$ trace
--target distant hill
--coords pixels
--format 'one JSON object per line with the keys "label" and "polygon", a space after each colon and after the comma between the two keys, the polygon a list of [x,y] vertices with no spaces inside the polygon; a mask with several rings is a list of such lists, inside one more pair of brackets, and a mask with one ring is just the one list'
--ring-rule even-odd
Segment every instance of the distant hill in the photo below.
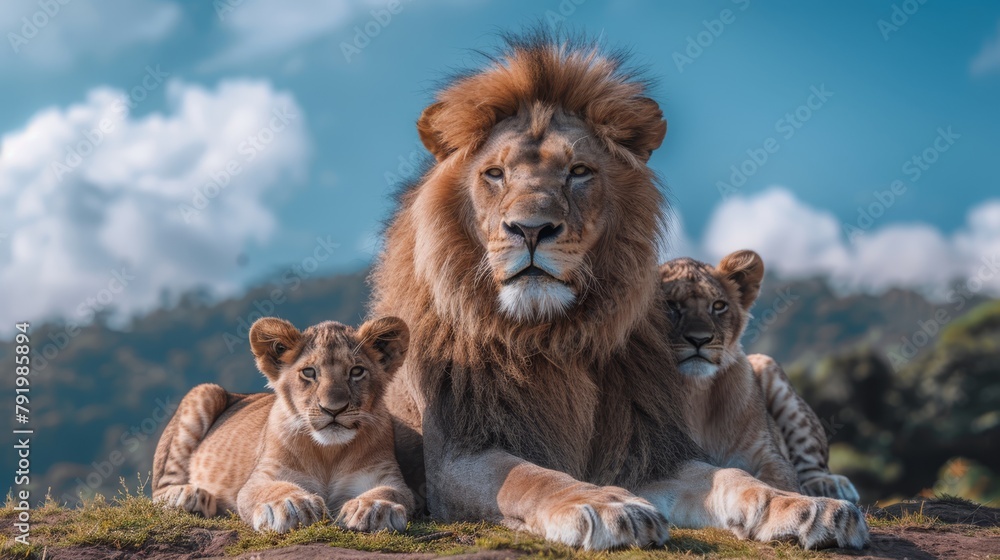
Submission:
{"label": "distant hill", "polygon": [[[159,310],[133,320],[127,331],[117,331],[99,323],[83,328],[71,337],[62,325],[32,325],[31,335],[35,367],[31,375],[31,426],[35,431],[31,455],[31,480],[36,492],[51,488],[53,496],[69,501],[95,490],[114,495],[121,475],[133,482],[137,473],[149,473],[156,439],[182,395],[195,384],[212,381],[239,392],[264,391],[264,378],[255,367],[247,342],[247,328],[262,313],[285,318],[302,327],[330,319],[356,325],[364,315],[369,293],[364,271],[358,273],[253,289],[239,298],[211,304],[194,294],[184,297],[176,308]],[[0,344],[0,361],[13,365],[11,343]],[[2,472],[15,472],[14,453],[3,453]],[[13,395],[13,375],[4,375],[1,382],[5,395]],[[0,445],[8,450],[13,444],[10,428],[0,434]],[[14,427],[13,409],[7,420]]]}
{"label": "distant hill", "polygon": [[[215,382],[235,391],[259,391],[264,389],[264,378],[256,371],[246,342],[247,328],[260,314],[281,316],[302,327],[330,319],[357,325],[364,318],[369,292],[365,271],[287,285],[261,286],[238,298],[214,303],[195,293],[184,297],[177,306],[135,318],[125,331],[109,328],[100,321],[71,334],[61,324],[32,325],[31,335],[36,356],[31,389],[31,426],[35,431],[31,459],[32,484],[38,497],[49,487],[57,499],[73,503],[79,493],[115,493],[121,478],[149,472],[157,436],[184,392],[200,382]],[[838,296],[819,280],[787,283],[767,280],[745,341],[749,352],[768,352],[786,364],[804,391],[837,424],[850,424],[857,419],[843,411],[853,410],[829,388],[850,384],[844,391],[877,409],[894,410],[891,421],[876,415],[856,418],[868,422],[887,422],[877,428],[846,428],[831,439],[836,444],[850,444],[850,452],[875,454],[876,446],[865,438],[883,438],[884,431],[901,429],[907,416],[925,415],[924,421],[941,412],[930,403],[935,402],[934,386],[948,386],[952,369],[971,362],[996,384],[1000,350],[980,344],[973,354],[956,354],[953,348],[1000,337],[1000,321],[970,327],[963,318],[979,299],[956,311],[954,303],[934,305],[912,291],[896,290],[881,296]],[[938,330],[949,333],[938,340],[928,337],[918,358],[909,358],[894,372],[887,357],[943,310],[951,314]],[[886,488],[893,493],[914,493],[934,484],[939,463],[910,476],[897,476]],[[858,370],[884,366],[879,382],[899,393],[898,401],[884,400],[895,394],[880,385],[869,387],[857,374]],[[894,464],[897,447],[878,442],[879,464]],[[866,498],[882,498],[881,478],[866,487]],[[11,343],[1,343],[1,363],[13,363]],[[5,453],[2,466],[7,473],[16,470],[13,454]],[[0,382],[6,395],[13,395],[13,379],[8,374]],[[8,450],[13,443],[10,430],[4,430],[0,443]],[[987,392],[983,406],[997,404],[1000,396]],[[940,451],[949,458],[960,455],[961,448]],[[948,429],[962,433],[963,425],[951,421]],[[996,461],[980,461],[998,472]],[[849,361],[860,352],[861,362]],[[816,382],[825,376],[836,381]],[[992,420],[978,419],[985,426]]]}

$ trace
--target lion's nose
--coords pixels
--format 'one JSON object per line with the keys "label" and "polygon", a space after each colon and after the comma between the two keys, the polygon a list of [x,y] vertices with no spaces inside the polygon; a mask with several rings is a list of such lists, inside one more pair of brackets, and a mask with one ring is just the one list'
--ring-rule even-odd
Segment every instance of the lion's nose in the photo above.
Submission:
{"label": "lion's nose", "polygon": [[522,238],[532,256],[539,244],[545,241],[554,239],[561,235],[565,228],[562,224],[556,224],[549,222],[537,225],[533,225],[517,222],[504,222],[503,227],[511,236]]}
{"label": "lion's nose", "polygon": [[700,348],[706,344],[712,341],[714,337],[710,334],[706,333],[690,333],[686,334],[684,338],[689,342],[696,348]]}
{"label": "lion's nose", "polygon": [[349,403],[345,402],[343,405],[337,405],[325,406],[321,403],[318,407],[333,418],[335,418],[349,407]]}

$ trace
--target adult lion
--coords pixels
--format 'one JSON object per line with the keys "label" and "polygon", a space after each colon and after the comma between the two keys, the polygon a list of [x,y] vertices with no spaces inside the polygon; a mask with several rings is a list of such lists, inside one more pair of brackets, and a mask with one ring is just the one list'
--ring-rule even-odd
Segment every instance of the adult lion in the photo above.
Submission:
{"label": "adult lion", "polygon": [[663,198],[646,163],[665,135],[666,125],[658,105],[644,94],[644,82],[623,68],[621,55],[605,56],[595,47],[532,36],[508,39],[508,48],[484,68],[453,81],[421,115],[417,131],[437,163],[405,194],[386,232],[385,249],[373,274],[375,313],[401,316],[412,329],[411,353],[389,391],[389,406],[399,421],[397,447],[402,460],[417,468],[422,435],[429,511],[437,518],[499,521],[567,544],[592,549],[663,543],[668,537],[667,520],[681,526],[728,528],[741,537],[762,540],[793,538],[806,547],[864,545],[868,532],[861,511],[851,503],[777,491],[740,470],[711,467],[687,434],[679,410],[676,366],[663,333],[670,327],[658,295],[657,242],[664,221]]}

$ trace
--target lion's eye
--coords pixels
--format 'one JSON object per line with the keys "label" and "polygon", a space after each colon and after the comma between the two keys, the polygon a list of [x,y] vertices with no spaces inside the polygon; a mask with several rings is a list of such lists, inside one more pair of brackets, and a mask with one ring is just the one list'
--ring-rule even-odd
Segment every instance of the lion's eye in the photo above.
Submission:
{"label": "lion's eye", "polygon": [[680,305],[678,302],[670,300],[667,303],[668,308],[670,312],[675,313],[680,313]]}
{"label": "lion's eye", "polygon": [[487,169],[484,173],[488,178],[496,180],[503,179],[504,173],[502,169],[498,167],[492,167]]}
{"label": "lion's eye", "polygon": [[717,300],[712,305],[712,309],[714,313],[720,314],[724,312],[728,309],[728,305],[725,301]]}
{"label": "lion's eye", "polygon": [[362,378],[367,374],[367,370],[361,366],[354,366],[349,372],[349,376],[351,380],[358,380]]}
{"label": "lion's eye", "polygon": [[313,367],[308,367],[301,370],[300,372],[302,376],[307,379],[311,379],[311,380],[316,378],[316,371]]}
{"label": "lion's eye", "polygon": [[589,176],[594,172],[590,168],[582,164],[578,164],[571,168],[570,172],[571,176],[579,178]]}

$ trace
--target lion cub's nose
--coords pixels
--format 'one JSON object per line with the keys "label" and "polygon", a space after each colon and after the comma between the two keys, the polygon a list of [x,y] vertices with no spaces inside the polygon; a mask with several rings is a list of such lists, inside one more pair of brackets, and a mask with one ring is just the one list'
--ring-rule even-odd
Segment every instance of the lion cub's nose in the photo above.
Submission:
{"label": "lion cub's nose", "polygon": [[340,414],[345,411],[348,407],[348,403],[345,402],[343,405],[334,405],[329,407],[322,404],[319,405],[319,408],[332,417],[335,418]]}
{"label": "lion cub's nose", "polygon": [[549,222],[537,225],[532,225],[516,222],[506,222],[502,225],[506,231],[513,236],[522,238],[531,254],[534,254],[535,250],[540,243],[547,240],[555,239],[563,232],[564,228],[562,224],[556,224]]}
{"label": "lion cub's nose", "polygon": [[684,336],[685,339],[692,344],[695,348],[699,348],[712,341],[714,337],[710,334],[706,333],[689,333]]}

